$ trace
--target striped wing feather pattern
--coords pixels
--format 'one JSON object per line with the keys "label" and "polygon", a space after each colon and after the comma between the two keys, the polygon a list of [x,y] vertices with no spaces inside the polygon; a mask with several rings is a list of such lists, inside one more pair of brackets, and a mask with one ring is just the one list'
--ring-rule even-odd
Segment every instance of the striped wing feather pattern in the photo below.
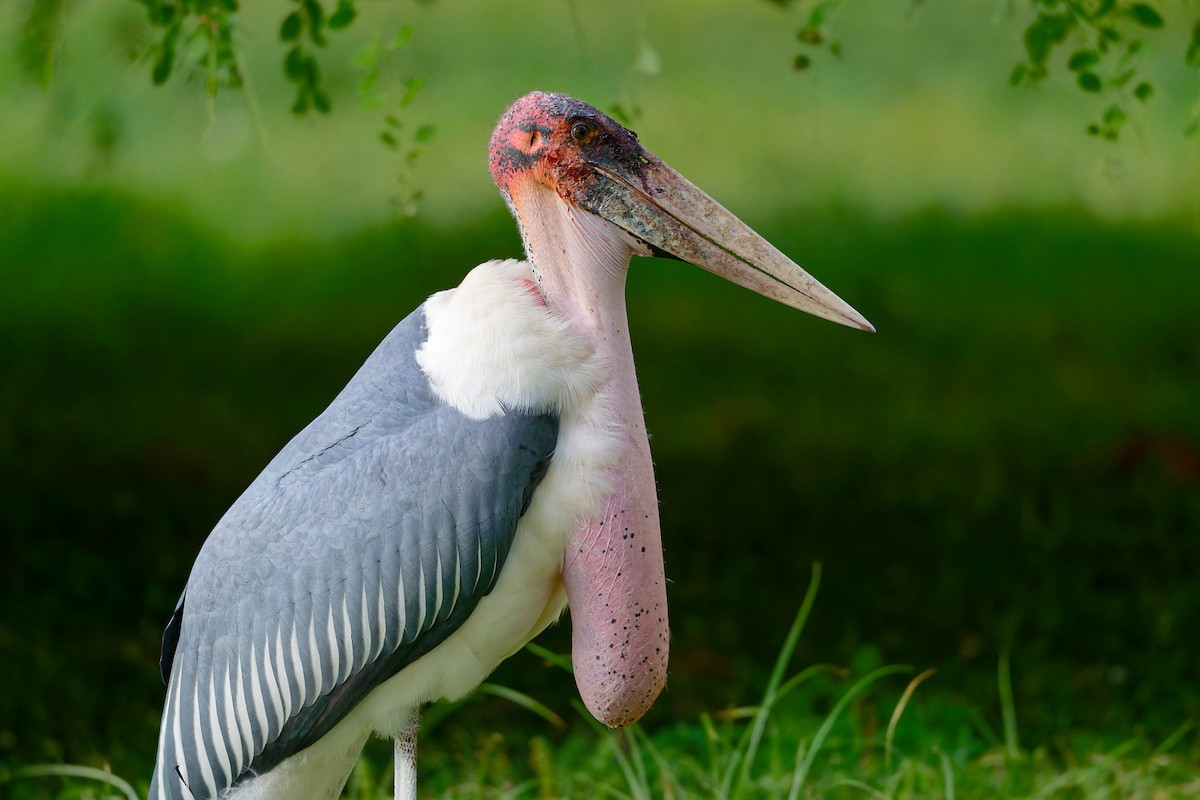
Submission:
{"label": "striped wing feather pattern", "polygon": [[470,420],[434,399],[413,355],[427,335],[420,308],[393,330],[329,408],[286,446],[219,522],[199,554],[182,599],[165,633],[162,666],[168,689],[151,798],[209,798],[319,740],[374,688],[448,637],[493,587],[511,545],[516,526],[545,471],[557,437],[558,421],[554,415],[511,412],[482,421]]}

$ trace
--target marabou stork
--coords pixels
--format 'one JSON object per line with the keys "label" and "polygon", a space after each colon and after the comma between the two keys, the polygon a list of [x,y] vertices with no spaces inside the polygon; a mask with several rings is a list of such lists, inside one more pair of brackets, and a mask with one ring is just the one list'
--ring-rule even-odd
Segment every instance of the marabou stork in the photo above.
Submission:
{"label": "marabou stork", "polygon": [[150,800],[236,798],[335,798],[372,731],[396,739],[397,796],[414,792],[412,752],[418,710],[423,703],[467,695],[498,665],[570,608],[575,679],[586,708],[608,727],[630,725],[650,707],[665,682],[669,636],[656,490],[628,331],[623,288],[632,254],[685,260],[777,301],[841,324],[873,331],[863,317],[638,142],[637,136],[581,100],[537,91],[519,100],[501,117],[490,142],[490,170],[520,227],[528,260],[489,261],[471,270],[457,288],[432,295],[388,335],[331,405],[283,449],[221,519],[201,549],[163,639],[161,670],[167,689]]}

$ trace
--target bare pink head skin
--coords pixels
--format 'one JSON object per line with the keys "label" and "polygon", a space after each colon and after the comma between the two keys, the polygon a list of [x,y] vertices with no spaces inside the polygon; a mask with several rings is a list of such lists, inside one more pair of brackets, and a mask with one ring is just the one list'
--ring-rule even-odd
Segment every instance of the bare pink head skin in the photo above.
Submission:
{"label": "bare pink head skin", "polygon": [[580,520],[564,557],[563,576],[572,622],[572,656],[577,685],[586,707],[602,722],[614,728],[634,723],[649,709],[665,684],[669,637],[666,591],[655,482],[634,367],[625,308],[625,280],[632,255],[658,255],[689,262],[772,299],[846,326],[874,330],[861,315],[640,144],[636,135],[586,103],[564,95],[535,92],[516,101],[501,118],[491,140],[489,162],[493,178],[516,217],[539,290],[548,306],[571,322],[609,367],[611,377],[601,391],[619,432],[621,452],[612,490],[597,518]]}

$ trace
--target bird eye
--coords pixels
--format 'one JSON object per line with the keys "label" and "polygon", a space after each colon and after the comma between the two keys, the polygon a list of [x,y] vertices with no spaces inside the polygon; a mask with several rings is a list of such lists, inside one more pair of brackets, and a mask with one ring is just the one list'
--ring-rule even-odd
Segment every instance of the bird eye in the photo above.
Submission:
{"label": "bird eye", "polygon": [[592,131],[591,127],[588,123],[581,121],[577,121],[571,127],[570,132],[573,139],[578,142],[584,142],[588,140]]}

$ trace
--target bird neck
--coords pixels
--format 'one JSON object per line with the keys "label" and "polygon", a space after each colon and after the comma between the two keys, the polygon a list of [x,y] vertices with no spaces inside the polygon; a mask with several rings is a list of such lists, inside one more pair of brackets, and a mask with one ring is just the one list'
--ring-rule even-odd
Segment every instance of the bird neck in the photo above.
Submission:
{"label": "bird neck", "polygon": [[596,718],[611,726],[622,726],[639,718],[661,691],[665,677],[669,636],[665,579],[655,481],[630,342],[624,292],[630,257],[646,248],[615,226],[558,198],[553,192],[536,187],[513,201],[536,281],[549,309],[568,320],[608,367],[609,379],[599,390],[600,405],[608,410],[608,431],[617,447],[612,489],[595,516],[579,520],[564,553],[563,578],[572,620],[572,658],[581,698]]}
{"label": "bird neck", "polygon": [[625,285],[630,259],[637,245],[625,232],[608,222],[563,200],[552,190],[530,182],[513,195],[512,203],[535,279],[548,307],[569,320],[599,351],[610,358],[624,355],[620,350],[629,350],[625,300]]}

